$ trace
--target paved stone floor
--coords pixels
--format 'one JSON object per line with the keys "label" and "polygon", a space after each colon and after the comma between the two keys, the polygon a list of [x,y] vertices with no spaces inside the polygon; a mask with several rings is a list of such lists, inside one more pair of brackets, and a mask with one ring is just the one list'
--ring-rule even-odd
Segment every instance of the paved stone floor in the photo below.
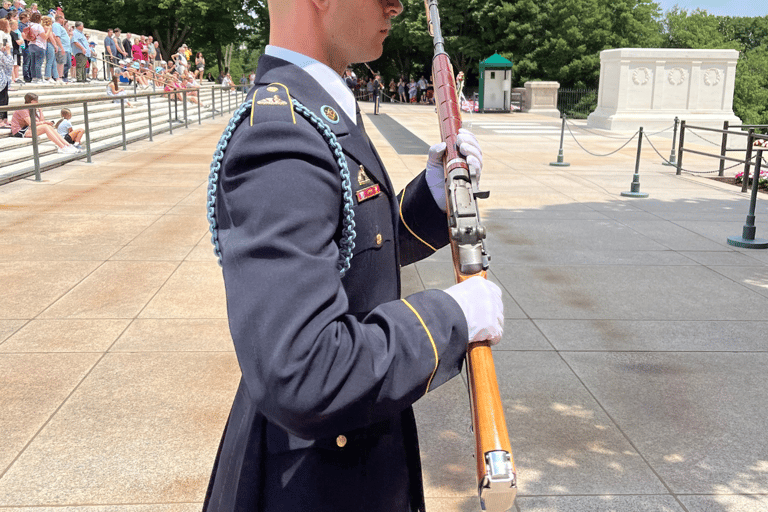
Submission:
{"label": "paved stone floor", "polygon": [[[726,237],[741,234],[749,199],[726,185],[692,175],[675,176],[646,143],[640,173],[645,199],[622,198],[634,174],[635,144],[608,158],[591,157],[566,138],[566,168],[550,167],[558,148],[557,120],[518,114],[469,117],[486,152],[482,184],[492,192],[482,209],[488,227],[493,279],[505,290],[506,333],[494,354],[520,481],[517,511],[759,512],[768,510],[768,319],[768,252],[727,246]],[[43,183],[23,179],[0,189],[0,512],[187,512],[199,510],[213,458],[239,375],[228,332],[221,275],[211,251],[204,210],[208,162],[225,120],[219,120],[93,157],[94,163],[75,162],[43,174]],[[429,512],[477,511],[466,389],[456,378],[417,403]],[[403,272],[404,293],[452,284],[448,254],[443,251]],[[439,137],[431,107],[383,105],[384,112],[429,144]],[[367,119],[367,129],[399,187],[422,169],[424,156],[397,154]],[[584,146],[595,153],[609,153],[623,141],[575,131]],[[767,202],[758,202],[758,236],[767,236]],[[687,157],[686,168],[712,171],[714,160]],[[663,155],[668,156],[672,136],[667,132],[651,137]]]}

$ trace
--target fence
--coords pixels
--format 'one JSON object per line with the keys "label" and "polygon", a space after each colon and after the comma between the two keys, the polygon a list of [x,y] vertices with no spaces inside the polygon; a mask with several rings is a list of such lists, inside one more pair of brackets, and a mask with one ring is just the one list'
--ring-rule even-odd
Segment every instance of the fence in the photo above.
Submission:
{"label": "fence", "polygon": [[[48,164],[45,168],[56,166],[69,161],[85,158],[88,163],[92,163],[93,148],[91,142],[88,109],[89,104],[119,101],[121,113],[120,118],[122,133],[121,143],[114,143],[100,149],[101,151],[121,146],[124,151],[127,143],[147,138],[152,142],[154,134],[166,131],[173,133],[174,126],[189,128],[187,94],[198,91],[197,120],[200,125],[203,117],[201,107],[203,95],[208,96],[205,87],[166,91],[135,93],[123,96],[83,97],[85,98],[0,107],[0,111],[11,112],[29,109],[34,168],[30,171],[24,171],[7,180],[22,178],[34,174],[36,181],[41,181],[41,168],[39,149],[40,142],[37,132],[36,110],[45,108],[69,106],[82,103],[85,134],[85,152],[66,156]],[[217,85],[210,86],[211,116],[215,119],[217,112],[230,112],[238,107],[247,92],[243,89]],[[135,134],[129,139],[126,128],[125,109],[125,100],[146,99],[148,135]],[[168,121],[159,126],[153,125],[152,112],[152,97],[168,96]],[[237,93],[234,102],[229,90],[233,90]],[[176,101],[179,94],[183,95],[181,101]],[[182,118],[178,117],[181,110]],[[217,103],[217,89],[219,98]]]}
{"label": "fence", "polygon": [[559,89],[557,99],[557,108],[562,113],[573,119],[586,119],[590,113],[594,111],[597,107],[597,99],[598,89]]}
{"label": "fence", "polygon": [[[768,131],[768,125],[738,125],[730,126],[728,121],[724,122],[723,129],[716,129],[707,127],[688,125],[683,121],[681,122],[677,165],[677,176],[683,171],[682,162],[684,153],[690,153],[719,159],[718,175],[722,177],[726,168],[724,163],[728,161],[737,163],[727,168],[732,168],[744,164],[744,176],[742,192],[746,192],[751,164],[753,157],[753,150],[752,146],[753,136],[761,134],[758,130],[764,132]],[[702,140],[716,146],[717,144],[696,134],[696,130],[721,134],[720,151],[716,154],[699,151],[684,147],[686,130]],[[744,149],[728,149],[728,136],[739,136],[748,138]],[[746,153],[743,160],[727,156],[727,152],[739,151]]]}

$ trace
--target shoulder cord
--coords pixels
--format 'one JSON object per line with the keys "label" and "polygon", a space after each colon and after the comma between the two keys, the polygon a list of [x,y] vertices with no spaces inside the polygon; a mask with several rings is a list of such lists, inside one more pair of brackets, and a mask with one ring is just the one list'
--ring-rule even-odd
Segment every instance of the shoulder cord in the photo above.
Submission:
{"label": "shoulder cord", "polygon": [[[341,147],[335,136],[326,123],[295,99],[291,99],[295,110],[310,122],[317,131],[322,135],[335,157],[340,169],[343,205],[342,234],[339,244],[339,259],[336,265],[342,278],[351,266],[352,252],[355,246],[354,240],[356,236],[350,175],[346,160]],[[234,113],[223,133],[217,145],[210,168],[207,197],[207,216],[209,223],[209,229],[212,235],[211,239],[218,262],[221,267],[222,259],[218,236],[218,225],[215,216],[216,195],[220,170],[225,150],[236,128],[249,114],[251,102],[246,100]]]}

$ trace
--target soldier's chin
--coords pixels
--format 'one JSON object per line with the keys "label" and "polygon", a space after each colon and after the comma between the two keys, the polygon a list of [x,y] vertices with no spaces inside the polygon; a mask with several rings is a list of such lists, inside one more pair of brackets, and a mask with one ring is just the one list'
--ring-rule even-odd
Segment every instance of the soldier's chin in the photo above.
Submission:
{"label": "soldier's chin", "polygon": [[378,49],[362,54],[358,56],[354,63],[366,63],[377,60],[382,56],[383,52],[383,46],[379,46]]}

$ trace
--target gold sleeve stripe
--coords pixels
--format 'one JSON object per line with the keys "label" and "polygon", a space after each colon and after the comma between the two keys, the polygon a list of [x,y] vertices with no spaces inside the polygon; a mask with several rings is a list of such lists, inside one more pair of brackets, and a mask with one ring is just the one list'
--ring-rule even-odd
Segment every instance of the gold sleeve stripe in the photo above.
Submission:
{"label": "gold sleeve stripe", "polygon": [[402,207],[405,194],[407,188],[404,188],[402,194],[399,207],[399,212],[400,218],[403,224],[410,233],[418,240],[428,247],[434,252],[436,252],[436,249],[416,234],[407,224],[403,216]]}
{"label": "gold sleeve stripe", "polygon": [[433,371],[428,382],[425,394],[429,391],[430,386],[438,368],[439,358],[437,348],[433,338],[430,332],[422,318],[414,307],[409,304],[405,299],[401,299],[406,305],[416,316],[420,322],[426,333],[432,345],[433,349],[435,358],[435,366]]}

